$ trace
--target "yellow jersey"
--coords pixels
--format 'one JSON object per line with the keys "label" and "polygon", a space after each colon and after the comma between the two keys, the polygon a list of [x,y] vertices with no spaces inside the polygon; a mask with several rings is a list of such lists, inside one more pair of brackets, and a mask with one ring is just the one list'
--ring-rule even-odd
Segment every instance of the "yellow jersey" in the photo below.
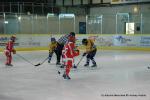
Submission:
{"label": "yellow jersey", "polygon": [[93,41],[91,39],[87,39],[86,52],[88,53],[93,51],[96,50],[96,46],[95,46]]}
{"label": "yellow jersey", "polygon": [[57,47],[58,43],[56,42],[51,42],[49,45],[49,52],[52,53]]}

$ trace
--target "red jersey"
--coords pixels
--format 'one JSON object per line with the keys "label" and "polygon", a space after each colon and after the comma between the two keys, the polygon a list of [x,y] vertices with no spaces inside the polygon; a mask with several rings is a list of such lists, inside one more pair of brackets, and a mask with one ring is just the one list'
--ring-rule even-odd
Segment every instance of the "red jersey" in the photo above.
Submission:
{"label": "red jersey", "polygon": [[64,46],[63,50],[62,54],[63,52],[63,57],[67,60],[73,60],[74,57],[79,55],[79,52],[76,52],[75,49],[75,43],[71,42],[69,42]]}
{"label": "red jersey", "polygon": [[14,48],[14,42],[10,41],[7,43],[6,44],[6,50],[10,51],[8,52],[13,52]]}

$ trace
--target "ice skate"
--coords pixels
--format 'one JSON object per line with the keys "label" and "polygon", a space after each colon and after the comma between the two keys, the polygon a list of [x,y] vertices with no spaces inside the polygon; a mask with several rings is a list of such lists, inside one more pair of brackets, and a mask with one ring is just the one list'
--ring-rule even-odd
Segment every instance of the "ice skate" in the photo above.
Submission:
{"label": "ice skate", "polygon": [[87,63],[83,66],[88,67],[90,65]]}
{"label": "ice skate", "polygon": [[66,74],[63,74],[62,78],[63,76],[65,80],[66,78]]}
{"label": "ice skate", "polygon": [[97,67],[97,64],[94,64],[90,67],[94,68]]}
{"label": "ice skate", "polygon": [[71,78],[67,75],[66,74],[66,79],[70,80]]}
{"label": "ice skate", "polygon": [[7,66],[14,66],[11,64],[4,64]]}
{"label": "ice skate", "polygon": [[69,76],[64,73],[62,77],[65,79],[67,79],[67,80],[71,79]]}
{"label": "ice skate", "polygon": [[48,60],[48,63],[50,63],[50,60]]}
{"label": "ice skate", "polygon": [[61,63],[59,62],[57,62],[56,65],[61,65]]}

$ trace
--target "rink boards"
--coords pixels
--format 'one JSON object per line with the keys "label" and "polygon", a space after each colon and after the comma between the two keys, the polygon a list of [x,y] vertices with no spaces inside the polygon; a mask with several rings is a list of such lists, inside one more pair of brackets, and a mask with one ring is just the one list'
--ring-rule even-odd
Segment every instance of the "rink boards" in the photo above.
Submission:
{"label": "rink boards", "polygon": [[[76,43],[77,47],[78,45],[80,49],[82,49],[82,45],[81,42],[83,38],[89,38],[96,42],[95,43],[98,49],[102,49],[119,50],[150,50],[150,35],[124,35],[120,34],[114,35],[116,34],[110,35],[92,34],[85,34],[87,35],[81,34],[77,34],[76,39],[77,37]],[[50,38],[53,37],[55,37],[57,41],[62,35],[58,34],[20,34],[16,34],[17,39],[16,42],[15,46],[17,49],[18,50],[24,51],[29,50],[47,50],[50,42]],[[0,51],[2,51],[5,47],[5,43],[10,39],[8,38],[12,35],[0,35]]]}

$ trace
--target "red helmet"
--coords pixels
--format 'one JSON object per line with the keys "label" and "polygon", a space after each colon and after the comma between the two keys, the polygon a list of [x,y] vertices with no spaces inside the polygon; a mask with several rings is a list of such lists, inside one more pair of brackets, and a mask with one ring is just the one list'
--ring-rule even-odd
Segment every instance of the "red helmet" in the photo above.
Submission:
{"label": "red helmet", "polygon": [[76,39],[75,36],[69,36],[68,39],[68,41],[73,42],[75,42]]}

